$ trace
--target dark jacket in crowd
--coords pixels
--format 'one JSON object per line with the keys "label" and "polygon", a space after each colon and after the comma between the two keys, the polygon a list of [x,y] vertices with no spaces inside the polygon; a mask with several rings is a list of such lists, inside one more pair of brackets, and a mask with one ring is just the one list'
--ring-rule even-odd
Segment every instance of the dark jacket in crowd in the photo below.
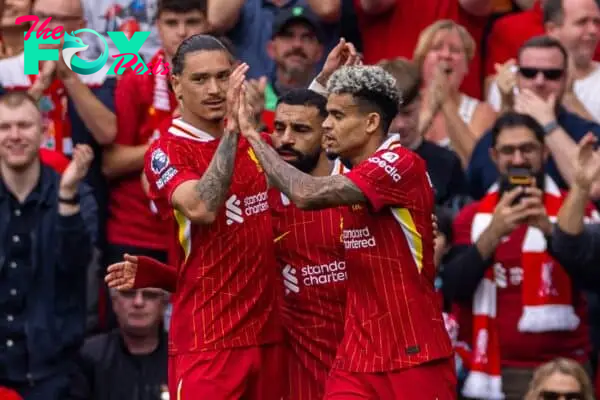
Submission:
{"label": "dark jacket in crowd", "polygon": [[167,335],[161,328],[161,336],[159,346],[150,355],[131,355],[126,347],[119,330],[95,336],[86,341],[80,353],[79,367],[71,385],[71,395],[68,400],[162,400],[161,394],[167,392]]}
{"label": "dark jacket in crowd", "polygon": [[[31,255],[25,278],[27,282],[26,304],[24,308],[24,330],[26,337],[26,356],[13,361],[4,350],[0,356],[0,376],[13,381],[34,382],[69,370],[84,338],[86,323],[86,296],[87,268],[92,259],[94,243],[97,231],[97,209],[92,190],[86,185],[81,185],[79,192],[81,212],[71,216],[59,216],[58,211],[58,194],[60,175],[48,167],[42,165],[35,205],[35,217],[29,239]],[[11,218],[11,195],[0,180],[0,273],[10,267],[7,250],[10,239],[8,229]],[[14,364],[19,363],[19,371],[29,371],[23,376],[14,376]]]}

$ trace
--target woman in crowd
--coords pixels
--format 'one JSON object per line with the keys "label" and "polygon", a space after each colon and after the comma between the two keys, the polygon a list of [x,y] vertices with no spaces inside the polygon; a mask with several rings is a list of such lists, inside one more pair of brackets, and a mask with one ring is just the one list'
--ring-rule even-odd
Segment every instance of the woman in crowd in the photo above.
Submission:
{"label": "woman in crowd", "polygon": [[456,152],[464,166],[468,163],[472,151],[478,139],[494,122],[496,114],[489,105],[460,92],[460,86],[468,71],[468,66],[475,53],[475,42],[465,28],[450,20],[441,20],[434,23],[421,32],[414,54],[414,61],[421,70],[424,82],[421,121],[421,127],[426,139],[443,146],[450,147]]}
{"label": "woman in crowd", "polygon": [[531,382],[529,391],[525,397],[525,400],[594,400],[593,390],[589,377],[581,365],[574,361],[563,358],[559,358],[538,367]]}

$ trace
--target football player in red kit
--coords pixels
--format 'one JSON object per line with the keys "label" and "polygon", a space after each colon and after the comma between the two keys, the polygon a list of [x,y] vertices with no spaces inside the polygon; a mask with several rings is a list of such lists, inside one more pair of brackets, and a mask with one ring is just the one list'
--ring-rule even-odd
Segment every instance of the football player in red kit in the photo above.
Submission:
{"label": "football player in red kit", "polygon": [[[345,299],[346,270],[341,239],[341,216],[339,210],[333,208],[316,211],[301,211],[277,190],[272,190],[269,194],[275,237],[275,251],[283,284],[279,289],[283,297],[281,314],[285,335],[285,368],[281,373],[280,379],[286,382],[282,398],[290,400],[319,400],[323,398],[326,380],[343,334]],[[326,116],[326,99],[310,90],[291,90],[279,99],[274,121],[273,145],[282,158],[299,169],[314,176],[328,176],[332,169],[322,149],[322,124]],[[110,267],[106,279],[110,286],[119,289],[159,286],[171,291],[175,291],[174,269],[147,258],[127,256],[126,261]]]}
{"label": "football player in red kit", "polygon": [[[276,256],[281,271],[283,300],[281,310],[281,316],[285,334],[286,364],[284,400],[320,400],[324,397],[325,384],[343,334],[347,274],[341,239],[341,213],[334,208],[311,211],[304,211],[297,208],[285,195],[274,189],[270,193],[271,212],[273,216]],[[315,177],[328,176],[332,171],[331,165],[322,148],[322,124],[327,114],[325,98],[309,90],[293,90],[281,97],[277,106],[274,121],[273,145],[280,157],[300,170]]]}
{"label": "football player in red kit", "polygon": [[267,199],[267,180],[247,140],[240,137],[236,119],[230,111],[238,109],[239,95],[248,66],[243,63],[234,69],[233,57],[220,41],[211,36],[195,35],[183,41],[173,58],[171,82],[181,107],[181,118],[173,120],[172,126],[154,142],[146,153],[144,172],[149,184],[149,193],[161,215],[176,222],[178,233],[172,240],[179,242],[176,257],[177,278],[170,331],[170,347],[169,383],[172,399],[235,399],[280,400],[281,328],[276,309],[276,263],[274,255],[272,222]]}
{"label": "football player in red kit", "polygon": [[338,156],[353,168],[347,174],[322,177],[311,176],[286,163],[252,127],[249,108],[245,101],[241,101],[239,120],[241,131],[249,140],[271,183],[281,190],[301,209],[317,209],[341,206],[346,265],[348,269],[347,300],[344,335],[327,386],[325,398],[342,400],[372,398],[381,399],[454,399],[456,395],[456,379],[450,343],[434,288],[434,279],[432,214],[434,205],[433,192],[424,161],[417,155],[401,146],[397,135],[387,136],[389,125],[397,113],[400,99],[393,77],[379,67],[351,66],[336,71],[328,82],[328,116],[324,123],[326,145],[329,152]]}
{"label": "football player in red kit", "polygon": [[118,131],[114,142],[103,151],[103,172],[110,182],[109,216],[107,222],[107,234],[108,244],[105,256],[108,264],[120,261],[125,253],[150,256],[164,262],[167,260],[167,247],[164,224],[156,215],[143,189],[139,178],[144,166],[144,155],[150,144],[158,137],[161,126],[171,119],[177,107],[177,101],[168,84],[168,68],[179,45],[184,39],[193,35],[207,32],[209,28],[206,17],[206,3],[193,0],[159,0],[156,16],[156,24],[162,47],[149,63],[149,68],[156,64],[161,66],[156,74],[137,74],[130,68],[120,77],[117,83],[115,95],[115,109]]}

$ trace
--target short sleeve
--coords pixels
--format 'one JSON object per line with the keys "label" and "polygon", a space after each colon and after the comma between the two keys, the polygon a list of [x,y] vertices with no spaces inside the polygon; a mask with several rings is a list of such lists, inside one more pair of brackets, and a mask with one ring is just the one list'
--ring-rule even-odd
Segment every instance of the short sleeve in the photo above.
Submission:
{"label": "short sleeve", "polygon": [[431,182],[427,173],[425,163],[418,155],[404,148],[399,148],[394,150],[380,150],[368,159],[358,165],[350,171],[346,175],[365,195],[374,211],[378,211],[387,206],[399,206],[417,210],[433,209],[434,198]]}
{"label": "short sleeve", "polygon": [[176,188],[185,182],[192,180],[199,180],[207,166],[200,165],[204,160],[200,157],[194,157],[191,151],[181,144],[170,140],[164,140],[158,139],[150,148],[146,153],[145,158],[144,172],[150,187],[149,191],[150,197],[156,204],[159,213],[163,216],[171,211],[171,202],[172,196]]}

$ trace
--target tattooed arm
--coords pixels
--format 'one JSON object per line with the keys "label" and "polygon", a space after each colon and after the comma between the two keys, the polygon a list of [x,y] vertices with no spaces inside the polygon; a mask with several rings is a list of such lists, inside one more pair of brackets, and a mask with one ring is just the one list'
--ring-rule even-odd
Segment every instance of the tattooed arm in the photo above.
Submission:
{"label": "tattooed arm", "polygon": [[242,85],[245,79],[245,75],[248,69],[248,65],[244,63],[237,66],[230,76],[227,97],[228,112],[227,125],[209,165],[200,179],[187,181],[178,186],[174,191],[171,198],[173,205],[188,218],[193,222],[203,224],[211,224],[215,219],[221,206],[224,202],[231,183],[239,137],[239,126],[234,116],[240,106],[239,102]]}
{"label": "tattooed arm", "polygon": [[230,187],[236,155],[239,134],[226,130],[207,169],[199,180],[192,180],[183,183],[176,188],[172,196],[172,202],[175,207],[194,223],[205,224],[210,224],[214,221]]}
{"label": "tattooed arm", "polygon": [[317,209],[366,202],[366,198],[358,187],[346,177],[342,175],[338,175],[323,177],[316,177],[303,173],[280,158],[276,151],[266,143],[258,136],[247,137],[255,152],[269,179],[270,184],[276,187],[284,193],[301,209]]}

